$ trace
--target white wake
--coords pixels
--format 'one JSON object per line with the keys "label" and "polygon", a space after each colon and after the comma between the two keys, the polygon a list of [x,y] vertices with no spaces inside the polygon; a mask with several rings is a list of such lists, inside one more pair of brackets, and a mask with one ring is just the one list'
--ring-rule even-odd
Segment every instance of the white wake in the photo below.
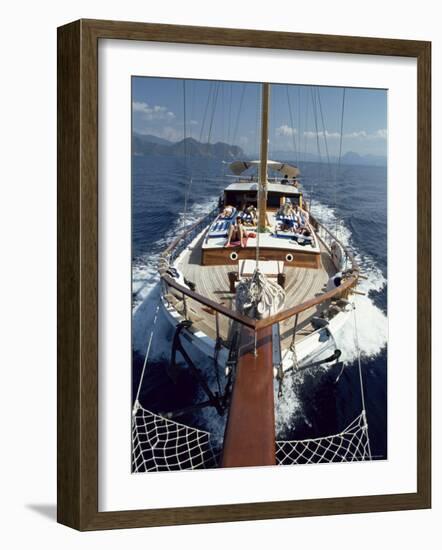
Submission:
{"label": "white wake", "polygon": [[[330,230],[337,233],[339,240],[353,251],[356,260],[365,278],[359,281],[358,290],[366,295],[353,295],[351,299],[354,304],[358,337],[356,341],[354,318],[352,314],[338,333],[334,335],[338,348],[343,352],[340,359],[346,366],[358,360],[358,352],[357,341],[362,357],[373,358],[384,350],[388,340],[388,324],[387,315],[369,298],[369,292],[380,292],[387,282],[382,272],[371,257],[360,252],[353,246],[351,230],[339,219],[337,223],[334,209],[315,201],[313,211],[318,220]],[[308,420],[304,414],[300,393],[306,376],[311,376],[310,372],[304,370],[288,377],[284,384],[284,395],[278,399],[275,391],[276,415],[276,424],[277,432],[281,433],[286,429],[291,427],[297,420],[301,419],[308,424]],[[323,374],[330,368],[325,366],[315,370],[316,376]]]}

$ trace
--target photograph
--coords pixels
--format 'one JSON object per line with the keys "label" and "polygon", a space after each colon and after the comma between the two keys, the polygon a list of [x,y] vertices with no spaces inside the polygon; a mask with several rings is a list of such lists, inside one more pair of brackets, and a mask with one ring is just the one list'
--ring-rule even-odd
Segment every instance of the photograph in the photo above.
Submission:
{"label": "photograph", "polygon": [[128,411],[132,424],[132,473],[260,466],[302,467],[307,464],[388,460],[387,346],[388,342],[387,272],[388,199],[388,89],[308,85],[292,83],[250,82],[131,76],[131,151],[132,411]]}

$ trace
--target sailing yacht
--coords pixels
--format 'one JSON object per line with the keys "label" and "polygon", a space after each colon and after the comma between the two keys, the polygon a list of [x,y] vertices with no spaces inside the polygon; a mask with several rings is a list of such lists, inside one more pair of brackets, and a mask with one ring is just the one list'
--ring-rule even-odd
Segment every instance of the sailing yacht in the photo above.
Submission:
{"label": "sailing yacht", "polygon": [[[274,412],[275,386],[279,395],[283,392],[285,375],[291,370],[338,363],[340,354],[334,337],[350,317],[352,307],[349,298],[358,283],[359,269],[351,253],[332,232],[320,223],[304,196],[299,180],[300,172],[297,166],[268,159],[269,95],[271,85],[264,83],[262,87],[261,142],[260,159],[256,161],[235,161],[230,164],[233,181],[224,190],[216,208],[174,240],[163,253],[159,265],[161,281],[161,305],[167,318],[175,328],[172,364],[178,351],[190,366],[208,397],[207,405],[215,407],[220,414],[228,414],[221,461],[221,466],[243,466],[275,464],[275,423]],[[194,349],[212,359],[223,374],[222,391],[213,392],[191,360]]]}

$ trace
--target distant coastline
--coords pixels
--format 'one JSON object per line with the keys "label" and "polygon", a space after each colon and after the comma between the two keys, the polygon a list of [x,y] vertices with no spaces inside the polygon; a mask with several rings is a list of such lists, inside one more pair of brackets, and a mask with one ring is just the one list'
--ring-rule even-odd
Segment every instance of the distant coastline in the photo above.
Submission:
{"label": "distant coastline", "polygon": [[[167,156],[182,157],[186,155],[199,158],[209,158],[227,161],[239,160],[246,160],[259,157],[258,152],[254,155],[246,154],[241,147],[222,142],[210,143],[204,143],[190,137],[177,142],[173,142],[150,134],[146,135],[134,133],[132,143],[132,153],[136,156]],[[347,151],[342,157],[340,163],[344,165],[353,165],[387,167],[387,157],[370,154],[361,155],[353,151]],[[299,161],[327,163],[326,157],[306,152],[300,152],[296,156]],[[272,155],[275,160],[288,161],[294,160],[294,153],[290,151],[273,151]],[[330,163],[337,163],[339,158],[331,156]]]}
{"label": "distant coastline", "polygon": [[223,160],[229,160],[244,159],[246,156],[244,152],[239,146],[231,145],[222,142],[210,143],[202,143],[193,138],[187,138],[176,142],[172,142],[150,135],[134,134],[132,142],[132,154],[139,156],[175,156],[182,157],[187,154],[189,157],[208,158]]}

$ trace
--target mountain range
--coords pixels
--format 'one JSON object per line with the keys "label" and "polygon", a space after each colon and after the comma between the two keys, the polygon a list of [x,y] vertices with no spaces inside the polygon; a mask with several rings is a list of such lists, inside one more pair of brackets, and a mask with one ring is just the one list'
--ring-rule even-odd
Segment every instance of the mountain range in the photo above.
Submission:
{"label": "mountain range", "polygon": [[222,142],[212,143],[202,143],[193,138],[187,138],[176,142],[172,142],[156,136],[138,134],[134,133],[132,142],[133,150],[133,154],[147,156],[184,156],[185,154],[191,157],[210,158],[222,160],[233,160],[245,157],[244,151],[238,146],[230,145]]}
{"label": "mountain range", "polygon": [[[246,155],[241,147],[221,142],[213,143],[202,143],[193,138],[188,138],[175,142],[170,141],[151,134],[142,134],[134,133],[132,142],[133,148],[133,154],[145,156],[182,156],[186,155],[190,157],[209,158],[228,161],[237,159],[246,160],[251,157],[258,159],[259,155]],[[363,155],[349,150],[341,157],[341,164],[350,165],[387,166],[387,160],[384,156],[368,154]],[[271,155],[274,160],[293,162],[297,157],[290,151],[272,151]],[[308,162],[326,162],[325,158],[312,153],[301,153],[297,159]],[[331,156],[330,161],[335,164],[338,160],[337,156]]]}

